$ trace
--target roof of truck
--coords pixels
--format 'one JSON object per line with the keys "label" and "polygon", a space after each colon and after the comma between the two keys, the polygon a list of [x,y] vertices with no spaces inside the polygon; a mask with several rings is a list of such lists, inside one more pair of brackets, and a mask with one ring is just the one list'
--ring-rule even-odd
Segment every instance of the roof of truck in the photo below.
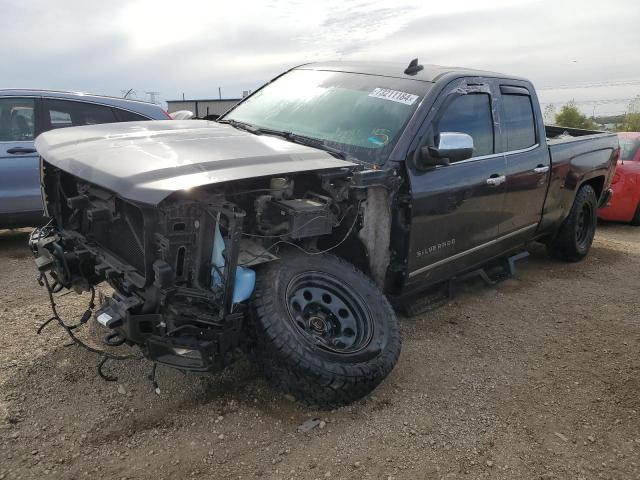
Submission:
{"label": "roof of truck", "polygon": [[370,62],[334,61],[332,62],[322,62],[300,65],[297,69],[305,69],[324,70],[348,72],[365,74],[418,80],[430,82],[434,82],[443,76],[449,74],[454,74],[462,76],[479,76],[494,77],[515,79],[519,77],[507,76],[499,73],[458,67],[436,65],[430,64],[422,64],[424,68],[414,75],[405,74],[404,70],[408,67],[409,63],[391,62]]}

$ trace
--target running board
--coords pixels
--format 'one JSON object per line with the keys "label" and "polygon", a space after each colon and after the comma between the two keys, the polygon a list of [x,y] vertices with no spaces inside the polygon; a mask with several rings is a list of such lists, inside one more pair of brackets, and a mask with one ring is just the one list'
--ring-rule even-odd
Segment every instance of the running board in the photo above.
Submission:
{"label": "running board", "polygon": [[455,296],[457,285],[472,278],[478,277],[488,286],[494,286],[498,283],[507,279],[513,277],[517,274],[515,263],[528,257],[529,251],[522,251],[501,260],[496,264],[494,263],[453,278],[443,283],[438,290],[433,291],[411,300],[402,306],[402,309],[407,316],[414,316],[434,310],[444,305]]}

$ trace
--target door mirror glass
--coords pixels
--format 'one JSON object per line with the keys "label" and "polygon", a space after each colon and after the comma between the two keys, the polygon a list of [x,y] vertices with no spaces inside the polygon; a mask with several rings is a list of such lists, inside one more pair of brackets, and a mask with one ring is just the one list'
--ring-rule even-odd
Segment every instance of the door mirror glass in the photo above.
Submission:
{"label": "door mirror glass", "polygon": [[417,164],[418,168],[426,169],[441,165],[449,165],[450,163],[468,159],[472,157],[474,148],[473,138],[469,135],[465,133],[455,132],[442,132],[436,138],[436,146],[425,146],[420,149]]}

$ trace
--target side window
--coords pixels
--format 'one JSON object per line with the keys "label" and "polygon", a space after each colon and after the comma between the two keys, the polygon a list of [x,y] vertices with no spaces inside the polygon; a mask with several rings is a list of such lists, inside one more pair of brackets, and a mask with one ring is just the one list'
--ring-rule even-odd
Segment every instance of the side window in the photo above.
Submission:
{"label": "side window", "polygon": [[137,121],[145,121],[150,119],[143,116],[135,113],[117,108],[114,108],[118,121],[122,122]]}
{"label": "side window", "polygon": [[68,127],[73,126],[70,114],[65,111],[65,112],[54,110],[49,110],[49,118],[50,124],[52,129]]}
{"label": "side window", "polygon": [[116,122],[117,120],[111,107],[82,102],[52,99],[45,99],[44,106],[45,116],[50,125],[51,129],[75,126],[89,125]]}
{"label": "side window", "polygon": [[474,144],[474,157],[488,155],[494,153],[494,140],[493,121],[491,111],[491,100],[489,95],[485,93],[474,93],[455,97],[448,106],[438,121],[436,127],[436,133],[445,132],[456,132],[467,133],[473,138]]}
{"label": "side window", "polygon": [[504,108],[504,117],[503,121],[506,127],[507,151],[511,151],[523,149],[530,147],[536,144],[536,137],[535,124],[533,110],[530,96],[526,95],[504,94],[502,96]]}
{"label": "side window", "polygon": [[34,139],[35,119],[34,111],[35,101],[33,98],[0,98],[0,141],[6,142],[17,141],[29,141]]}

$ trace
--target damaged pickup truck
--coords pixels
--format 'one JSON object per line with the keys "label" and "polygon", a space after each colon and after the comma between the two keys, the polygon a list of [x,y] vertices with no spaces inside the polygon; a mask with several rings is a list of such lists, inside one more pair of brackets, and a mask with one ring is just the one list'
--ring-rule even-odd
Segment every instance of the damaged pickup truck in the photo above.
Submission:
{"label": "damaged pickup truck", "polygon": [[525,80],[488,72],[420,65],[415,60],[408,66],[374,63],[325,63],[299,66],[272,80],[215,122],[201,121],[136,122],[63,129],[42,134],[35,143],[42,160],[43,194],[51,223],[33,232],[31,242],[42,279],[51,293],[64,288],[86,293],[105,281],[114,291],[97,306],[94,318],[108,330],[109,344],[136,345],[151,362],[187,371],[214,372],[226,366],[244,352],[251,356],[274,385],[302,402],[326,407],[349,403],[368,394],[387,376],[399,358],[401,342],[398,322],[391,306],[519,250],[532,241],[545,242],[552,257],[577,262],[589,252],[596,226],[596,210],[610,195],[609,186],[618,151],[618,138],[612,134],[545,127],[533,85]]}

